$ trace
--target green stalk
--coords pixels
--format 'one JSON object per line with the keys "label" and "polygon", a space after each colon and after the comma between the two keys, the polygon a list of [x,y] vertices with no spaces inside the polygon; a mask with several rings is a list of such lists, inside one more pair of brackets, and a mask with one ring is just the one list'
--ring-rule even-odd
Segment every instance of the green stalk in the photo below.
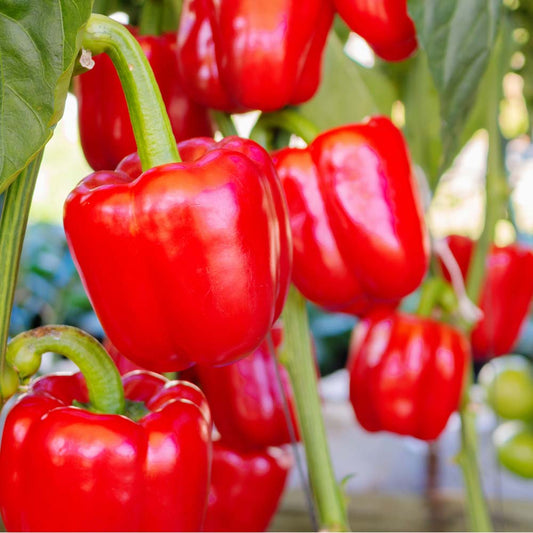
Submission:
{"label": "green stalk", "polygon": [[94,0],[92,10],[93,13],[108,14],[109,12],[109,0]]}
{"label": "green stalk", "polygon": [[77,328],[69,326],[45,326],[18,334],[8,344],[6,354],[6,360],[18,373],[22,379],[28,378],[36,373],[40,366],[43,353],[54,351],[67,357],[78,366],[86,381],[92,411],[100,413],[113,414],[125,414],[125,404],[124,391],[120,375],[110,356],[99,342],[88,334]]}
{"label": "green stalk", "polygon": [[[485,274],[486,259],[494,238],[496,224],[504,214],[509,195],[509,189],[505,177],[502,140],[498,124],[497,115],[490,120],[488,127],[489,145],[486,182],[485,223],[482,233],[475,247],[466,282],[466,291],[471,300],[475,302],[479,300]],[[499,93],[495,87],[492,92]]]}
{"label": "green stalk", "polygon": [[162,33],[171,32],[176,32],[179,26],[180,19],[182,7],[182,0],[163,0],[163,12],[162,25],[161,29]]}
{"label": "green stalk", "polygon": [[443,287],[444,279],[437,277],[430,277],[424,284],[421,290],[420,298],[416,314],[421,317],[430,317],[433,310],[439,302],[439,297]]}
{"label": "green stalk", "polygon": [[145,0],[141,11],[139,27],[138,25],[140,35],[154,35],[156,36],[161,35],[162,31],[163,18],[164,14],[163,0]]}
{"label": "green stalk", "polygon": [[304,444],[311,486],[316,504],[321,531],[350,531],[342,492],[335,479],[321,410],[315,366],[311,348],[310,335],[305,300],[295,287],[291,286],[282,317],[285,334],[285,347],[279,359],[287,370],[290,378],[295,400],[300,430]]}
{"label": "green stalk", "polygon": [[233,121],[230,114],[224,112],[212,110],[211,115],[215,122],[219,130],[224,137],[233,136],[237,136],[238,134],[237,130]]}
{"label": "green stalk", "polygon": [[504,148],[499,127],[499,112],[500,104],[503,94],[503,75],[507,70],[510,53],[507,49],[509,45],[511,28],[505,18],[501,23],[499,37],[493,52],[496,60],[490,62],[486,76],[492,82],[488,85],[485,98],[487,113],[486,118],[489,141],[485,193],[485,221],[482,233],[475,247],[466,282],[466,291],[472,302],[478,302],[485,273],[486,258],[494,238],[496,224],[500,218],[504,217],[510,194],[510,190],[507,183],[504,159]]}
{"label": "green stalk", "polygon": [[[468,397],[466,393],[460,410],[461,424],[461,441],[462,447],[456,459],[462,470],[465,486],[467,498],[467,511],[470,527],[470,531],[480,532],[489,531],[493,531],[493,526],[485,497],[484,497],[479,468],[478,459],[478,442],[476,426],[476,415],[471,406]],[[466,381],[465,391],[468,391],[472,384],[473,379],[472,374],[472,368],[469,368]]]}
{"label": "green stalk", "polygon": [[124,90],[143,171],[166,163],[179,162],[180,160],[171,126],[160,92],[149,64],[138,42],[124,26],[103,15],[93,14],[87,24],[82,43],[83,48],[88,49],[94,54],[105,53],[111,58],[119,76]]}
{"label": "green stalk", "polygon": [[[466,282],[466,293],[473,302],[478,302],[486,270],[486,258],[494,239],[496,223],[504,214],[509,192],[505,176],[503,145],[498,123],[499,107],[502,95],[502,82],[498,72],[499,66],[498,62],[494,62],[489,68],[495,69],[490,78],[499,82],[491,83],[487,98],[487,127],[489,138],[486,184],[485,222],[482,234],[475,247]],[[467,495],[470,530],[475,531],[492,531],[493,527],[486,500],[484,496],[478,461],[478,442],[475,421],[475,414],[470,407],[469,391],[473,383],[473,369],[470,368],[464,388],[462,405],[460,410],[461,424],[461,439],[462,447],[457,459],[462,469]],[[502,58],[502,40],[501,35],[498,50]]]}
{"label": "green stalk", "polygon": [[9,396],[13,388],[18,386],[18,380],[14,380],[13,372],[5,365],[5,352],[9,330],[10,320],[14,299],[16,281],[18,273],[21,251],[34,189],[42,157],[42,150],[33,161],[19,175],[9,187],[6,193],[0,221],[0,359],[0,378],[3,382],[2,395]]}
{"label": "green stalk", "polygon": [[434,309],[438,307],[446,313],[450,313],[456,309],[458,304],[456,295],[448,282],[439,276],[432,276],[424,284],[422,288],[419,303],[416,312],[417,315],[425,318],[430,317]]}
{"label": "green stalk", "polygon": [[277,128],[293,133],[303,139],[307,144],[311,143],[320,131],[312,122],[307,119],[296,110],[291,108],[287,108],[283,110],[271,113],[262,113],[251,132],[250,138],[264,145],[269,136],[267,131]]}

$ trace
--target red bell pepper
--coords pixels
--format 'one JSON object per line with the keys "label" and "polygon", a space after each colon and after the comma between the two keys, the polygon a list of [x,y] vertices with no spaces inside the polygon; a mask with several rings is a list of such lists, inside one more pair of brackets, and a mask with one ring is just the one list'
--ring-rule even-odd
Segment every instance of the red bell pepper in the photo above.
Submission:
{"label": "red bell pepper", "polygon": [[109,339],[121,353],[140,366],[156,371],[177,371],[196,363],[220,365],[235,360],[252,351],[260,344],[281,311],[288,287],[291,262],[290,236],[280,184],[266,151],[251,141],[229,138],[217,144],[207,138],[179,145],[184,162],[152,168],[134,180],[137,170],[129,167],[130,176],[123,172],[97,172],[84,179],[69,196],[65,205],[64,225],[68,243],[90,299]]}
{"label": "red bell pepper", "polygon": [[394,306],[400,298],[415,290],[426,272],[429,254],[428,236],[405,142],[400,131],[386,117],[376,117],[365,123],[345,126],[322,133],[305,149],[290,148],[274,153],[273,158],[287,198],[293,235],[294,259],[293,281],[305,297],[330,310],[364,314],[379,305]]}
{"label": "red bell pepper", "polygon": [[178,33],[178,45],[179,63],[184,86],[191,98],[208,107],[230,112],[240,112],[253,109],[272,111],[288,105],[301,103],[312,97],[319,84],[322,52],[333,18],[333,8],[329,0],[311,0],[303,3],[292,0],[273,0],[266,4],[241,0],[184,0]]}
{"label": "red bell pepper", "polygon": [[[486,265],[486,273],[481,292],[479,306],[483,313],[483,318],[476,324],[471,333],[472,348],[475,359],[481,360],[509,353],[519,337],[521,328],[526,320],[533,297],[533,251],[519,244],[512,244],[502,247],[493,245],[489,252]],[[454,234],[446,238],[450,249],[457,261],[464,278],[466,280],[474,248],[474,240]],[[444,275],[450,280],[449,273],[444,268]]]}
{"label": "red bell pepper", "polygon": [[350,29],[365,39],[379,57],[388,61],[400,61],[409,57],[417,48],[416,30],[413,22],[407,12],[407,0],[334,0],[335,6],[339,13]]}
{"label": "red bell pepper", "polygon": [[370,315],[356,326],[351,340],[349,360],[350,384],[350,399],[357,419],[363,428],[370,432],[387,431],[426,440],[435,440],[444,429],[451,414],[458,408],[467,365],[470,360],[470,350],[468,340],[461,332],[448,325],[429,319],[407,314],[381,311]]}
{"label": "red bell pepper", "polygon": [[64,222],[67,241],[87,292],[109,340],[130,360],[143,367],[158,371],[177,371],[197,363],[224,364],[242,357],[258,347],[281,311],[290,277],[291,247],[281,188],[267,153],[253,142],[230,139],[219,145],[203,139],[193,144],[193,149],[183,149],[185,162],[181,161],[154,77],[137,42],[123,26],[105,17],[94,14],[85,28],[83,47],[110,55],[123,85],[144,172],[137,178],[122,171],[103,171],[94,173],[81,182],[69,196],[65,205]]}
{"label": "red bell pepper", "polygon": [[[124,93],[117,74],[110,59],[103,54],[94,58],[95,64],[91,70],[74,78],[75,93],[78,99],[80,139],[85,156],[90,166],[95,170],[105,170],[114,169],[120,160],[137,149]],[[179,140],[197,136],[212,135],[213,131],[207,109],[191,100],[184,92],[177,62],[176,34],[170,33],[159,36],[138,35],[134,28],[129,28],[140,44],[152,68],[166,107],[175,137]]]}
{"label": "red bell pepper", "polygon": [[[289,208],[293,245],[293,269],[292,280],[298,289],[306,298],[330,311],[350,313],[357,315],[367,314],[375,306],[384,303],[376,301],[365,294],[354,272],[349,268],[341,255],[331,229],[319,187],[319,180],[316,168],[313,163],[309,149],[285,148],[273,153],[272,157],[283,186]],[[393,306],[398,302],[389,302]]]}
{"label": "red bell pepper", "polygon": [[[269,348],[269,343],[265,341],[252,354],[234,363],[220,368],[206,367],[199,365],[194,369],[198,379],[198,383],[208,400],[212,413],[215,426],[226,443],[238,449],[261,449],[270,446],[277,446],[292,442],[287,423],[284,400],[279,387],[277,372],[280,373],[284,391],[292,421],[292,426],[296,432],[295,438],[299,438],[292,390],[286,370],[279,362],[277,371],[274,365],[276,357]],[[277,350],[282,340],[282,327],[276,324],[272,330],[272,342]]]}
{"label": "red bell pepper", "polygon": [[[211,421],[205,397],[197,387],[186,382],[170,381],[154,373],[138,371],[126,375],[121,379],[101,346],[97,365],[78,362],[87,379],[87,387],[81,374],[46,376],[35,381],[13,407],[6,418],[0,453],[0,508],[7,531],[198,531],[202,527],[208,496],[211,449]],[[40,346],[38,353],[58,349],[58,326],[25,333],[11,341],[16,345],[20,337],[33,335],[29,342]],[[13,365],[23,370],[28,364],[28,359],[19,346],[20,359]],[[29,364],[35,371],[40,361]],[[124,411],[124,395],[128,406]]]}
{"label": "red bell pepper", "polygon": [[266,450],[245,452],[232,448],[222,441],[214,442],[211,488],[204,531],[265,531],[276,511],[280,501],[288,474],[292,466],[292,454],[282,448],[270,448]]}
{"label": "red bell pepper", "polygon": [[[279,291],[276,303],[275,314],[275,320],[280,316],[287,294],[292,266],[292,239],[288,211],[280,180],[277,175],[272,161],[265,150],[258,144],[250,140],[233,136],[229,136],[217,143],[211,138],[201,137],[187,140],[178,144],[179,151],[185,161],[196,161],[208,152],[218,148],[233,150],[242,153],[252,160],[267,179],[269,186],[268,192],[274,204],[277,217],[275,224],[278,228],[280,261],[279,270]],[[132,179],[138,178],[142,172],[140,159],[138,153],[134,152],[120,161],[116,170],[124,172]]]}

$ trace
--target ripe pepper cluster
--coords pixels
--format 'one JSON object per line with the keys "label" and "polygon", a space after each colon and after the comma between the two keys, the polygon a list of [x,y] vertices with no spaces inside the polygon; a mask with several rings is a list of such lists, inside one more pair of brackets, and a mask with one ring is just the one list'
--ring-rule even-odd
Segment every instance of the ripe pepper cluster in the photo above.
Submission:
{"label": "ripe pepper cluster", "polygon": [[[231,135],[216,143],[207,108],[233,113],[251,110],[273,111],[309,100],[319,87],[322,54],[335,11],[385,60],[404,60],[417,49],[416,32],[403,1],[334,0],[247,2],[240,0],[184,0],[178,35],[145,36],[130,28],[152,66],[176,139],[180,160],[146,167],[130,118],[132,113],[108,57],[97,56],[94,68],[76,79],[82,146],[93,173],[80,182],[65,202],[64,228],[73,258],[116,360],[123,357],[143,369],[124,374],[121,385],[128,401],[141,407],[141,415],[89,411],[92,391],[81,376],[49,376],[36,381],[9,413],[0,458],[0,507],[8,530],[264,530],[276,510],[293,458],[283,446],[299,436],[290,383],[275,354],[282,346],[281,314],[291,282],[309,300],[327,309],[360,316],[350,349],[350,398],[358,421],[369,431],[385,430],[429,440],[437,438],[458,406],[470,353],[469,341],[458,329],[432,319],[395,311],[401,300],[419,287],[428,271],[429,237],[407,147],[401,131],[385,116],[323,132],[304,149],[287,148],[270,153],[254,142]],[[182,381],[168,381],[154,372],[184,372],[201,387]],[[519,326],[513,327],[504,340],[489,340],[495,351],[506,351]],[[18,502],[38,499],[41,506],[24,510]],[[483,335],[488,335],[481,323],[472,335],[472,342]],[[250,499],[256,486],[263,499]],[[213,442],[212,421],[219,435]],[[90,513],[94,505],[104,512]]]}

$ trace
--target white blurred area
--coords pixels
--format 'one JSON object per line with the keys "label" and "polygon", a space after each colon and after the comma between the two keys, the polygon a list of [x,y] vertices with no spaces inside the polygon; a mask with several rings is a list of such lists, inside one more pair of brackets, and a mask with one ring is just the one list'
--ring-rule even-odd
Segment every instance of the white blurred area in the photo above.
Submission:
{"label": "white blurred area", "polygon": [[30,222],[42,221],[58,223],[62,222],[63,204],[68,194],[76,185],[82,179],[92,171],[86,162],[80,145],[77,118],[77,101],[73,95],[69,94],[66,101],[64,115],[56,127],[52,138],[45,148],[43,159],[36,185],[33,202],[30,212]]}

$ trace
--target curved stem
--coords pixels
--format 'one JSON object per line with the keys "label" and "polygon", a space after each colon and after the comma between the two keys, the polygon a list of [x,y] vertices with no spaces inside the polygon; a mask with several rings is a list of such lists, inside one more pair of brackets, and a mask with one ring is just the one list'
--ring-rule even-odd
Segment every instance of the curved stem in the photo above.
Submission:
{"label": "curved stem", "polygon": [[93,410],[97,412],[109,414],[123,414],[125,410],[124,392],[120,375],[111,358],[101,344],[91,336],[78,328],[67,326],[45,326],[18,334],[8,344],[6,354],[6,360],[19,374],[21,378],[26,378],[36,373],[40,366],[42,353],[51,351],[66,356],[77,365],[84,376]]}
{"label": "curved stem", "polygon": [[425,282],[422,288],[419,302],[416,314],[422,317],[429,317],[435,307],[438,303],[439,296],[442,286],[440,282],[440,278],[432,277]]}
{"label": "curved stem", "polygon": [[119,23],[101,15],[93,14],[87,24],[82,43],[83,48],[91,50],[94,54],[105,53],[111,58],[121,81],[126,98],[143,171],[163,164],[180,161],[176,143],[160,92],[149,64],[139,44],[127,29]]}
{"label": "curved stem", "polygon": [[432,312],[435,307],[439,307],[448,313],[457,308],[458,303],[453,290],[444,278],[439,276],[435,276],[428,279],[424,284],[422,288],[419,303],[416,314],[422,317],[430,317]]}
{"label": "curved stem", "polygon": [[265,134],[265,130],[276,128],[281,128],[302,138],[308,145],[321,132],[315,125],[296,110],[291,108],[288,108],[281,111],[270,113],[263,113],[258,120],[253,129],[250,138],[260,140]]}
{"label": "curved stem", "polygon": [[2,399],[15,393],[18,386],[18,378],[14,380],[14,374],[5,364],[5,352],[9,331],[10,318],[13,305],[16,282],[19,266],[21,251],[34,189],[42,157],[42,150],[33,161],[19,175],[9,187],[5,195],[0,222],[0,356],[0,372],[2,384]]}
{"label": "curved stem", "polygon": [[211,113],[214,120],[219,130],[224,137],[233,136],[237,136],[238,134],[237,130],[233,121],[230,114],[218,111],[212,110]]}
{"label": "curved stem", "polygon": [[300,429],[305,449],[310,480],[318,512],[321,529],[331,531],[350,531],[342,493],[335,479],[321,410],[315,367],[311,347],[307,313],[304,299],[294,286],[291,286],[282,317],[285,334],[285,347],[280,356],[280,361],[288,371],[294,394]]}

